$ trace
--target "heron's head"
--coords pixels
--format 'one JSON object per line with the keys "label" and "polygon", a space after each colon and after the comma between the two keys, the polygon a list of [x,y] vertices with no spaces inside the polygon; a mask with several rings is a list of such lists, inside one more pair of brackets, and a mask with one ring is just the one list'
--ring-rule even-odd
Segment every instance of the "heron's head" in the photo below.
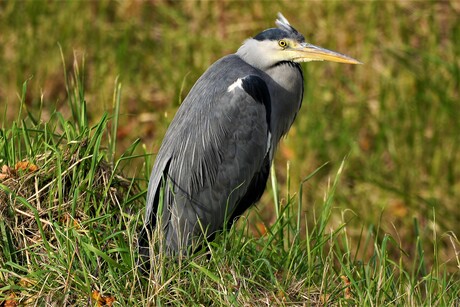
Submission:
{"label": "heron's head", "polygon": [[286,18],[280,12],[276,21],[277,28],[270,28],[245,41],[236,53],[250,64],[261,69],[266,69],[281,62],[297,62],[295,63],[314,61],[328,61],[352,64],[360,64],[362,63],[343,54],[312,45],[306,42],[304,37],[294,28],[290,24]]}

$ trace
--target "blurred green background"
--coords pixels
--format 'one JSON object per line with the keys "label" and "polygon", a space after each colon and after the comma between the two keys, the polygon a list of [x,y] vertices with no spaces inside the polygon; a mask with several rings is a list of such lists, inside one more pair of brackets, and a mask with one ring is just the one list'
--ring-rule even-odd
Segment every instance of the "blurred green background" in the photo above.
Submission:
{"label": "blurred green background", "polygon": [[[17,118],[22,84],[29,79],[26,101],[28,111],[37,113],[42,105],[44,120],[54,108],[70,116],[66,99],[64,69],[70,75],[77,61],[84,78],[85,95],[92,121],[97,122],[103,112],[112,110],[112,98],[116,78],[122,82],[121,116],[117,142],[119,154],[138,137],[146,144],[147,151],[154,154],[158,149],[165,131],[180,103],[196,80],[210,64],[224,55],[235,52],[243,40],[273,25],[279,10],[311,43],[352,56],[365,64],[357,66],[321,62],[303,64],[306,90],[303,106],[288,136],[279,147],[276,166],[282,197],[297,193],[300,181],[326,162],[330,163],[304,185],[304,210],[307,220],[311,219],[340,163],[347,156],[347,162],[336,194],[332,228],[347,222],[347,232],[356,240],[349,244],[358,244],[361,232],[379,227],[383,230],[375,235],[392,234],[406,251],[408,259],[416,253],[411,250],[417,231],[436,241],[442,252],[440,260],[454,270],[456,266],[456,249],[459,250],[460,220],[460,115],[460,2],[334,1],[184,1],[11,1],[0,3],[0,109],[3,126]],[[261,202],[252,213],[255,223],[273,223],[273,198],[266,192]],[[144,178],[141,158],[138,165],[133,164],[129,175]],[[289,191],[286,180],[288,172],[286,161],[289,161]],[[417,223],[422,227],[418,230],[413,226]]]}

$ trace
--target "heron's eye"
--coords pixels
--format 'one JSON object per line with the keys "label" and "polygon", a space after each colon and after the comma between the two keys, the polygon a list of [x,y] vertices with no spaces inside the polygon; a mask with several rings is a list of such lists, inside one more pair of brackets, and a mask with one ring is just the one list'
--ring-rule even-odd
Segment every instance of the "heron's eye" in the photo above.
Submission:
{"label": "heron's eye", "polygon": [[284,40],[279,40],[279,42],[278,43],[281,48],[286,48],[287,46],[287,42]]}

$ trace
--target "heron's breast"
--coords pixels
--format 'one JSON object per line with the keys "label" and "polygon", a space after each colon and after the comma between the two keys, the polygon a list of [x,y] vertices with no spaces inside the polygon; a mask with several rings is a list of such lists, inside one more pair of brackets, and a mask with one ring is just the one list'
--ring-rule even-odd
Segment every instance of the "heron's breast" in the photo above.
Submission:
{"label": "heron's breast", "polygon": [[268,74],[271,78],[270,83],[268,87],[270,92],[272,108],[272,113],[271,122],[274,134],[274,141],[277,142],[281,136],[287,133],[301,105],[303,96],[303,76],[300,68],[296,63],[288,63],[279,65],[278,65],[271,69]]}

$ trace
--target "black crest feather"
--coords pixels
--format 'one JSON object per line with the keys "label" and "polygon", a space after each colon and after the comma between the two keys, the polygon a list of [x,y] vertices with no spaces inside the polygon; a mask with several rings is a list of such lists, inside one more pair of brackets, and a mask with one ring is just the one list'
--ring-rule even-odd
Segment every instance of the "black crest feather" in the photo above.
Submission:
{"label": "black crest feather", "polygon": [[254,39],[261,41],[266,40],[277,40],[285,38],[289,38],[294,39],[300,42],[304,42],[305,40],[302,34],[299,33],[295,28],[291,26],[288,20],[280,13],[278,13],[278,18],[275,22],[278,28],[271,28],[264,31],[255,36]]}

